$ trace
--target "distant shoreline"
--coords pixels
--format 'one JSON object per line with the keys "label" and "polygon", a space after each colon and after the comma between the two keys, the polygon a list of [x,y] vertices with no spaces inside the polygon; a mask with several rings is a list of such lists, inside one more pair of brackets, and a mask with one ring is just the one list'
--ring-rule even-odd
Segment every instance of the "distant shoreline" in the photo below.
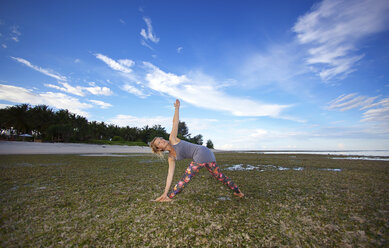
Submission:
{"label": "distant shoreline", "polygon": [[[147,146],[138,146],[116,145],[109,145],[77,143],[48,143],[16,141],[0,141],[0,155],[4,155],[43,154],[99,154],[120,153],[118,154],[127,153],[152,153],[150,148]],[[222,152],[224,151],[212,149],[213,152]]]}
{"label": "distant shoreline", "polygon": [[[87,144],[83,143],[40,143],[34,142],[12,141],[0,141],[0,155],[25,154],[86,154],[123,153],[151,153],[151,149],[149,147],[141,146],[114,145]],[[357,156],[389,157],[389,150],[226,150],[212,149],[213,152],[218,153],[231,153],[235,152],[240,153],[275,154],[301,154],[324,155]]]}
{"label": "distant shoreline", "polygon": [[351,156],[363,156],[384,157],[389,157],[389,150],[244,150],[246,151],[240,150],[242,151],[235,150],[230,152],[248,153],[269,154],[302,154],[323,155],[330,155]]}
{"label": "distant shoreline", "polygon": [[151,149],[149,147],[141,146],[114,145],[85,144],[83,143],[40,143],[34,142],[12,141],[0,141],[0,154],[4,155],[23,154],[80,154],[103,153],[151,153]]}

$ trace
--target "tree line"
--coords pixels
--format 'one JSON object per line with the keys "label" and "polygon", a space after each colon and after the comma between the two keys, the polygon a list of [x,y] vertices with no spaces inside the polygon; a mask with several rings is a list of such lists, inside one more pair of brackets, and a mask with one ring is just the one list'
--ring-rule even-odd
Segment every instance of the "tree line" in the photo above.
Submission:
{"label": "tree line", "polygon": [[[17,137],[21,134],[28,134],[37,139],[48,142],[76,142],[99,143],[99,141],[114,141],[143,142],[145,145],[157,136],[168,140],[169,135],[164,128],[160,125],[149,126],[147,125],[141,128],[135,127],[120,127],[116,125],[93,121],[88,121],[85,117],[74,114],[65,109],[55,111],[46,105],[38,105],[33,107],[28,104],[23,104],[0,109],[0,128],[2,138]],[[199,134],[192,137],[185,122],[179,122],[178,133],[178,138],[197,144],[203,145],[203,136]],[[213,148],[213,144],[211,140],[207,140],[207,147]]]}

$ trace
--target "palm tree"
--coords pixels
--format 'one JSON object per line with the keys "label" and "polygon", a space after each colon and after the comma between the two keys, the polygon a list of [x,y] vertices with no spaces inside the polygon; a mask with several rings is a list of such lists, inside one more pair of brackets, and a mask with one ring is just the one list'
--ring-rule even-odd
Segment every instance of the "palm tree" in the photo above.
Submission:
{"label": "palm tree", "polygon": [[190,142],[200,145],[204,144],[203,143],[203,137],[200,133],[199,135],[197,135],[192,138],[190,138]]}
{"label": "palm tree", "polygon": [[212,141],[211,140],[207,140],[206,146],[211,149],[214,149],[214,145]]}
{"label": "palm tree", "polygon": [[30,112],[30,118],[31,128],[34,133],[36,133],[39,138],[45,138],[47,135],[48,129],[50,125],[54,124],[55,119],[55,115],[52,109],[51,109],[46,105],[38,105],[28,111]]}
{"label": "palm tree", "polygon": [[14,106],[8,108],[8,113],[9,113],[8,117],[10,120],[11,127],[12,127],[17,130],[17,134],[22,133],[30,133],[31,129],[29,117],[30,117],[28,111],[30,107],[30,105],[26,104],[23,104]]}
{"label": "palm tree", "polygon": [[178,128],[178,135],[186,139],[189,139],[190,137],[189,130],[185,122],[183,122],[179,121]]}
{"label": "palm tree", "polygon": [[80,141],[84,141],[88,139],[89,139],[90,135],[90,128],[89,128],[87,119],[84,117],[77,115],[75,119],[75,125],[74,139]]}

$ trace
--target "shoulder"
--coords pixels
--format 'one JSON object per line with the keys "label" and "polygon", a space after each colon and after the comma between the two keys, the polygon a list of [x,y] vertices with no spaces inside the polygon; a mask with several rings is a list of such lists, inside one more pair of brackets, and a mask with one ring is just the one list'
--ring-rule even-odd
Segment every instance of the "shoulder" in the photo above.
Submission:
{"label": "shoulder", "polygon": [[169,140],[172,145],[174,145],[178,144],[181,140],[179,138],[175,137],[170,137]]}

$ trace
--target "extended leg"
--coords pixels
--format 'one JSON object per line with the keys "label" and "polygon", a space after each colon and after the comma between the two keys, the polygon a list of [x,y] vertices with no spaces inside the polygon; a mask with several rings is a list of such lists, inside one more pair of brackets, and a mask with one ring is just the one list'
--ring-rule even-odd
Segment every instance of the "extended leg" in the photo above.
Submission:
{"label": "extended leg", "polygon": [[194,162],[192,162],[186,170],[184,175],[178,183],[174,186],[173,191],[168,194],[169,199],[170,198],[173,198],[176,194],[180,193],[186,185],[197,172],[199,172],[199,169],[203,167],[201,165]]}
{"label": "extended leg", "polygon": [[229,178],[223,174],[220,170],[219,166],[216,165],[216,163],[206,163],[205,165],[208,170],[215,178],[223,183],[227,186],[237,194],[239,194],[241,193],[237,185]]}

